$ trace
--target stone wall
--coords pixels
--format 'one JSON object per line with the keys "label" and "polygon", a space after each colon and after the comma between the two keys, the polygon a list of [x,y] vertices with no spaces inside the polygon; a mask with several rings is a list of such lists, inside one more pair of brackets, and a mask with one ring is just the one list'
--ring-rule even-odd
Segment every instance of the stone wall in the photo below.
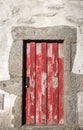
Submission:
{"label": "stone wall", "polygon": [[[0,45],[0,82],[1,80],[0,87],[0,93],[2,94],[6,93],[8,97],[9,106],[11,106],[13,107],[17,97],[18,97],[20,90],[16,91],[20,84],[18,78],[16,83],[15,84],[14,80],[9,83],[10,79],[9,68],[9,56],[13,41],[12,35],[11,32],[13,27],[15,26],[36,27],[36,28],[49,27],[63,25],[72,26],[77,28],[77,39],[76,54],[74,59],[73,60],[72,72],[76,74],[76,78],[74,80],[74,87],[75,87],[78,94],[77,98],[78,98],[78,108],[76,108],[78,112],[78,117],[79,117],[78,121],[80,125],[83,125],[83,116],[79,113],[82,113],[83,109],[80,109],[80,107],[82,104],[83,103],[79,100],[83,97],[83,93],[81,91],[83,91],[83,57],[83,31],[83,0],[15,0],[17,1],[11,0],[0,0]],[[7,115],[9,116],[5,115],[4,116],[8,117],[9,123],[9,124],[13,125],[12,124],[10,120],[10,116],[13,115],[11,109],[10,112],[11,114]],[[3,122],[4,118],[3,119],[0,113],[0,115],[2,120],[0,123]],[[76,85],[77,86],[79,87],[77,89]],[[14,83],[13,87],[12,84],[13,83]],[[80,76],[81,74],[81,78]],[[7,83],[6,81],[7,79]],[[12,103],[13,101],[13,105]],[[1,114],[1,110],[0,112]]]}
{"label": "stone wall", "polygon": [[[37,27],[44,27],[60,25],[66,25],[73,26],[77,27],[78,34],[77,43],[77,51],[72,71],[77,74],[83,74],[83,62],[82,58],[80,60],[80,57],[82,57],[83,48],[82,42],[83,36],[83,0],[50,0],[52,1],[48,0],[26,0],[22,1],[22,0],[15,1],[11,0],[0,0],[0,33],[1,31],[0,36],[0,71],[1,75],[0,76],[0,80],[8,80],[10,79],[8,65],[9,53],[12,43],[12,41],[11,30],[13,26],[24,26]],[[6,76],[5,74],[6,72]]]}

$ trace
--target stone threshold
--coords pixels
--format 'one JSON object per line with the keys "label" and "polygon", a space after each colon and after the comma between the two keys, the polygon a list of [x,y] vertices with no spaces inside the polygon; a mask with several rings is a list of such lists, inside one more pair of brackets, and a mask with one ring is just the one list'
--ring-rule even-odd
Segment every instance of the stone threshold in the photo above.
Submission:
{"label": "stone threshold", "polygon": [[12,128],[4,127],[0,127],[0,130],[83,130],[83,127],[77,126],[72,126],[58,125],[22,125],[24,126],[17,128],[19,127]]}
{"label": "stone threshold", "polygon": [[25,125],[21,127],[21,130],[79,130],[81,129],[77,126],[73,127],[75,126],[71,126],[59,125]]}

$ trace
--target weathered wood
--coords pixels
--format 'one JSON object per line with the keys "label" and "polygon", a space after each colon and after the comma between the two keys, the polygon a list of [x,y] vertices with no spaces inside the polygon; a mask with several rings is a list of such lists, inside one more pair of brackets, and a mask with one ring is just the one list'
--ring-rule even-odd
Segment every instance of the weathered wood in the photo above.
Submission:
{"label": "weathered wood", "polygon": [[48,86],[47,99],[47,103],[48,107],[47,112],[48,110],[47,115],[48,113],[47,118],[47,122],[48,124],[52,124],[53,122],[53,88],[52,79],[53,71],[52,58],[53,54],[52,56],[52,44],[50,43],[48,43],[47,50],[47,78]]}
{"label": "weathered wood", "polygon": [[64,112],[64,102],[63,104],[64,100],[64,96],[63,98],[64,92],[63,94],[64,90],[64,80],[63,82],[64,78],[63,76],[64,74],[64,51],[63,44],[58,44],[59,46],[59,50],[58,48],[59,52],[58,56],[59,68],[59,124],[63,124],[64,122],[63,118]]}
{"label": "weathered wood", "polygon": [[41,43],[37,43],[36,46],[36,124],[41,124],[42,122],[41,117],[42,119],[42,112],[41,114],[42,108],[41,109],[42,100],[41,96],[42,92],[41,82],[42,72],[42,58],[41,47]]}
{"label": "weathered wood", "polygon": [[63,49],[63,44],[55,43],[56,42],[50,43],[46,43],[44,42],[40,43],[30,42],[30,44],[27,44],[26,69],[26,77],[30,78],[29,85],[27,89],[26,90],[26,123],[29,124],[54,124],[58,123],[62,124],[63,122],[64,107],[63,100],[63,90],[64,86],[63,79],[64,69],[63,62],[64,58]]}
{"label": "weathered wood", "polygon": [[58,94],[59,90],[58,83],[58,43],[52,43],[52,54],[53,52],[52,56],[53,54],[52,58],[53,72],[52,77],[53,91],[53,124],[59,123],[58,122],[58,118],[59,112],[58,107],[59,103],[58,105],[58,99],[59,95]]}
{"label": "weathered wood", "polygon": [[36,80],[35,75],[35,66],[36,68],[35,63],[36,59],[35,58],[35,53],[36,55],[35,48],[35,42],[31,42],[30,45],[30,122],[31,124],[35,124],[35,103],[36,105],[35,98],[35,78]]}
{"label": "weathered wood", "polygon": [[46,55],[46,51],[47,47],[46,49],[46,43],[41,43],[42,49],[42,78],[41,76],[42,80],[42,85],[41,83],[42,91],[42,98],[41,96],[42,100],[42,107],[41,105],[42,109],[42,124],[46,124],[46,116],[47,118],[46,113],[46,109],[47,105],[46,98],[47,94],[46,96],[47,92],[47,66],[46,68],[47,64],[46,57],[47,53]]}

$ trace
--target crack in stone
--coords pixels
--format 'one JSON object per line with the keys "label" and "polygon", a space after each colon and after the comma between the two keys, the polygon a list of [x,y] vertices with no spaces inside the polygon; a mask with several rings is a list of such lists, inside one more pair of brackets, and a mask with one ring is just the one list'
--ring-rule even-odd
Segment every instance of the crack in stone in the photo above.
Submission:
{"label": "crack in stone", "polygon": [[18,18],[17,23],[22,24],[22,23],[27,24],[32,24],[36,22],[31,18],[30,19],[26,18],[23,18],[25,19],[19,19]]}
{"label": "crack in stone", "polygon": [[40,17],[51,17],[57,15],[59,13],[55,12],[57,13],[52,13],[40,14],[33,15],[33,16]]}

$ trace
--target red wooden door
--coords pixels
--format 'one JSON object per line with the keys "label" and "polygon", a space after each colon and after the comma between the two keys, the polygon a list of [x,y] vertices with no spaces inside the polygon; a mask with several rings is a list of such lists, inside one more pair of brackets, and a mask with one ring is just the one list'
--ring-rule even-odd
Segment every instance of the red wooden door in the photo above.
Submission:
{"label": "red wooden door", "polygon": [[29,42],[31,43],[27,43],[26,56],[26,75],[28,82],[28,84],[26,90],[26,123],[29,124],[56,124],[58,123],[63,124],[63,116],[64,112],[63,101],[63,86],[64,88],[63,79],[63,75],[64,71],[63,66],[63,62],[64,58],[63,53],[63,44],[54,42],[52,43],[40,42],[42,43]]}

